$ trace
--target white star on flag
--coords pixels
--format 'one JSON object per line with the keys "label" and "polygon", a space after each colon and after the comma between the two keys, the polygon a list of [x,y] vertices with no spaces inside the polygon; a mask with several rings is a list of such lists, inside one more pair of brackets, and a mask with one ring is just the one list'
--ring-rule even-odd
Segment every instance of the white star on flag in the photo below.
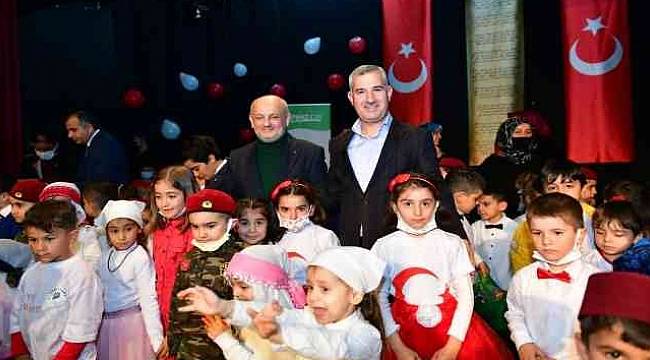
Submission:
{"label": "white star on flag", "polygon": [[592,19],[586,18],[587,25],[581,30],[586,31],[590,31],[592,34],[592,36],[595,36],[598,31],[603,28],[607,28],[602,23],[602,16],[600,16],[594,19]]}
{"label": "white star on flag", "polygon": [[406,44],[405,43],[401,43],[401,49],[398,53],[399,55],[403,55],[406,58],[408,58],[410,54],[417,52],[413,49],[413,44],[414,43],[410,42]]}

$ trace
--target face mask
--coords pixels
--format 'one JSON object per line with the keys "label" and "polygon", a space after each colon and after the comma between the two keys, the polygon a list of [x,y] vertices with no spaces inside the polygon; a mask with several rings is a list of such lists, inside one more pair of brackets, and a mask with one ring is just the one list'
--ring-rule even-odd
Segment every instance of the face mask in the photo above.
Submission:
{"label": "face mask", "polygon": [[52,160],[55,154],[55,150],[43,151],[41,151],[35,150],[35,154],[37,155],[40,160],[47,161]]}
{"label": "face mask", "polygon": [[236,221],[233,219],[229,219],[226,230],[220,238],[216,240],[205,242],[200,242],[194,239],[192,240],[192,244],[200,250],[203,251],[210,252],[218,250],[229,238],[229,233],[231,228]]}
{"label": "face mask", "polygon": [[304,215],[306,216],[296,219],[288,219],[284,218],[278,214],[277,215],[279,222],[279,226],[287,229],[287,231],[294,233],[298,233],[308,225],[312,222],[309,218],[309,215]]}
{"label": "face mask", "polygon": [[161,211],[158,211],[158,213],[163,219],[168,220],[173,220],[178,218],[183,215],[186,211],[186,207],[183,207],[180,211],[173,216],[169,218],[166,218]]}
{"label": "face mask", "polygon": [[559,259],[554,261],[550,261],[546,259],[537,251],[533,251],[533,258],[536,260],[542,261],[555,266],[561,266],[569,264],[581,258],[582,254],[579,249],[580,247],[578,240],[580,239],[581,231],[583,230],[579,230],[576,235],[574,246],[569,253],[568,253],[563,257]]}
{"label": "face mask", "polygon": [[513,149],[518,151],[522,151],[527,152],[529,149],[532,139],[533,138],[527,137],[519,137],[515,138],[512,138]]}
{"label": "face mask", "polygon": [[437,228],[437,224],[435,218],[435,214],[437,210],[439,203],[436,203],[434,212],[432,214],[431,218],[422,228],[416,229],[410,226],[402,217],[397,211],[396,214],[398,219],[397,224],[397,229],[405,232],[411,235],[419,236],[428,233],[433,230]]}

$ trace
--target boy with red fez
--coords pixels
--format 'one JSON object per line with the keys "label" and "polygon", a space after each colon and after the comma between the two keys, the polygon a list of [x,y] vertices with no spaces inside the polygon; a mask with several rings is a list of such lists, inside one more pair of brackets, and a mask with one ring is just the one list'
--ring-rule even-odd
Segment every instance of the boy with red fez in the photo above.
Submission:
{"label": "boy with red fez", "polygon": [[527,211],[527,221],[534,244],[533,263],[520,269],[513,277],[507,295],[508,311],[504,314],[521,360],[552,359],[576,359],[580,357],[574,340],[574,335],[577,329],[577,319],[589,277],[600,270],[583,260],[580,245],[586,233],[582,215],[583,211],[579,202],[570,196],[560,193],[552,193],[541,196],[532,202]]}
{"label": "boy with red fez", "polygon": [[178,359],[225,359],[221,349],[205,333],[201,316],[195,314],[178,312],[178,308],[185,305],[185,301],[178,299],[176,295],[180,290],[195,286],[203,286],[212,290],[221,298],[232,299],[232,289],[225,275],[225,271],[229,262],[233,255],[243,249],[242,245],[231,239],[229,233],[235,221],[232,217],[236,209],[236,202],[231,196],[221,191],[210,189],[205,189],[188,197],[186,206],[193,237],[192,243],[194,247],[186,256],[185,262],[181,264],[181,268],[177,275],[174,286],[167,343],[169,350],[169,355],[174,356]]}
{"label": "boy with red fez", "polygon": [[[39,196],[40,194],[47,184],[37,179],[25,179],[17,181],[9,192],[11,207],[11,213],[17,224],[21,224],[24,221],[26,212],[37,203],[39,202]],[[23,243],[27,243],[24,231],[22,231],[13,239]]]}
{"label": "boy with red fez", "polygon": [[650,297],[650,277],[642,274],[625,272],[613,272],[592,275],[589,279],[579,317],[580,321],[581,333],[576,335],[576,342],[583,360],[613,359],[617,358],[631,360],[645,360],[650,359],[650,309],[647,305],[647,301]]}

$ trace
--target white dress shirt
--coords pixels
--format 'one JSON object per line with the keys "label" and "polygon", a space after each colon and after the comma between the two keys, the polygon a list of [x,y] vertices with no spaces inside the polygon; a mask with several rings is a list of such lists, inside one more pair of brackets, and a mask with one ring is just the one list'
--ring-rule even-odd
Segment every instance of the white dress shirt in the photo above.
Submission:
{"label": "white dress shirt", "polygon": [[158,350],[163,340],[163,332],[155,287],[155,272],[152,259],[144,248],[136,243],[124,250],[116,250],[112,247],[102,255],[101,264],[99,272],[104,288],[104,303],[105,311],[109,313],[140,306],[146,330],[154,350]]}
{"label": "white dress shirt", "polygon": [[448,334],[453,336],[462,341],[465,337],[471,319],[473,308],[473,295],[470,276],[474,269],[470,262],[468,253],[459,236],[436,229],[424,235],[416,237],[401,231],[394,232],[377,240],[371,250],[376,255],[387,262],[384,277],[378,296],[386,336],[389,336],[399,329],[399,325],[395,321],[392,315],[389,300],[389,295],[395,296],[396,290],[392,283],[393,279],[402,271],[409,268],[417,267],[426,269],[430,271],[451,290],[451,294],[457,299],[458,303]]}
{"label": "white dress shirt", "polygon": [[387,114],[381,125],[379,131],[373,136],[369,136],[362,133],[360,120],[356,120],[351,129],[353,133],[347,149],[349,159],[358,183],[363,192],[365,192],[371,179],[379,160],[382,149],[389,132],[390,126],[393,120],[391,114]]}
{"label": "white dress shirt", "polygon": [[[513,220],[503,215],[500,220],[494,223],[489,223],[483,219],[472,223],[473,244],[477,253],[490,269],[490,276],[502,290],[508,289],[512,276],[510,268],[510,260],[509,253],[512,242],[512,235],[518,224]],[[501,225],[503,229],[493,228],[487,229],[485,225]]]}
{"label": "white dress shirt", "polygon": [[[323,325],[319,324],[309,308],[304,309],[283,309],[282,314],[275,319],[280,327],[281,335],[284,342],[278,349],[288,348],[305,357],[316,360],[346,359],[353,360],[369,360],[380,359],[382,345],[379,331],[363,318],[358,309],[346,318],[334,323]],[[248,302],[234,301],[235,305],[231,321],[232,326],[245,327],[251,325],[251,319],[247,312],[247,308],[261,309],[266,304]]]}
{"label": "white dress shirt", "polygon": [[68,259],[50,263],[37,262],[28,268],[22,277],[14,303],[11,322],[11,333],[20,332],[33,359],[52,359],[62,347],[64,342],[79,343],[87,343],[78,359],[82,360],[95,359],[96,355],[95,342],[103,313],[102,288],[99,278],[93,269],[77,254]]}
{"label": "white dress shirt", "polygon": [[537,268],[548,269],[548,265],[543,262],[537,261],[519,270],[513,277],[507,296],[508,310],[505,315],[512,338],[518,350],[523,344],[534,343],[548,356],[555,359],[580,359],[576,349],[574,335],[579,328],[577,317],[581,306],[589,276],[600,271],[587,263],[582,258],[568,265],[565,271],[572,277],[569,283],[553,279],[537,279]]}

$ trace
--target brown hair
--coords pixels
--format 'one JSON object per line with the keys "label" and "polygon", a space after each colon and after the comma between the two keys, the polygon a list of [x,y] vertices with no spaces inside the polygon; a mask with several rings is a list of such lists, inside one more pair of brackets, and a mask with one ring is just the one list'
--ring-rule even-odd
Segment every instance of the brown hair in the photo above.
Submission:
{"label": "brown hair", "polygon": [[623,228],[632,231],[633,235],[636,236],[642,231],[642,222],[638,215],[634,210],[632,203],[625,201],[616,201],[612,202],[608,202],[598,207],[594,213],[592,218],[593,220],[593,228],[596,229],[602,226],[605,226],[613,221],[618,221]]}
{"label": "brown hair", "polygon": [[483,177],[476,171],[469,169],[460,168],[450,170],[446,176],[445,180],[449,188],[452,193],[464,192],[468,194],[471,194],[484,191],[486,187],[486,183]]}
{"label": "brown hair", "polygon": [[274,207],[277,211],[280,197],[288,195],[303,196],[309,205],[313,206],[314,210],[314,214],[310,218],[315,224],[323,224],[326,219],[326,214],[320,203],[317,190],[308,183],[298,179],[293,179],[287,180],[281,182],[275,186],[271,194],[271,200]]}
{"label": "brown hair", "polygon": [[529,224],[532,218],[537,217],[560,217],[568,224],[574,225],[576,229],[580,228],[584,228],[583,213],[582,207],[578,201],[570,196],[560,193],[550,193],[541,196],[533,201],[528,207],[526,216]]}
{"label": "brown hair", "polygon": [[637,320],[614,316],[598,315],[600,316],[586,316],[580,318],[581,336],[581,340],[585,345],[589,346],[589,336],[604,329],[610,329],[619,324],[623,329],[620,339],[624,342],[645,350],[650,350],[650,324]]}
{"label": "brown hair", "polygon": [[47,200],[36,204],[26,212],[25,218],[22,224],[24,228],[33,227],[44,231],[50,233],[56,228],[68,231],[77,228],[77,218],[75,209],[70,201],[56,200]]}
{"label": "brown hair", "polygon": [[[174,188],[180,190],[183,194],[184,201],[187,201],[188,197],[198,191],[199,187],[191,171],[183,166],[170,166],[159,171],[153,181],[154,186],[161,181],[166,181]],[[164,227],[166,220],[159,214],[155,199],[155,191],[152,191],[150,200],[150,204],[152,215],[152,223],[151,232]],[[187,214],[184,214],[185,221],[180,225],[179,229],[182,233],[187,230],[189,226],[189,222],[187,220]]]}
{"label": "brown hair", "polygon": [[[277,218],[273,215],[270,202],[264,199],[248,197],[239,200],[237,203],[237,207],[234,216],[234,218],[240,219],[245,210],[254,210],[258,209],[261,210],[261,214],[267,219],[267,229],[265,238],[258,244],[272,244],[278,242],[281,236],[277,222]],[[236,240],[241,241],[237,232],[238,231],[233,231],[233,235]]]}
{"label": "brown hair", "polygon": [[385,337],[383,320],[378,300],[377,290],[372,291],[372,292],[365,294],[361,302],[358,306],[363,317],[373,326],[379,331],[382,342]]}

